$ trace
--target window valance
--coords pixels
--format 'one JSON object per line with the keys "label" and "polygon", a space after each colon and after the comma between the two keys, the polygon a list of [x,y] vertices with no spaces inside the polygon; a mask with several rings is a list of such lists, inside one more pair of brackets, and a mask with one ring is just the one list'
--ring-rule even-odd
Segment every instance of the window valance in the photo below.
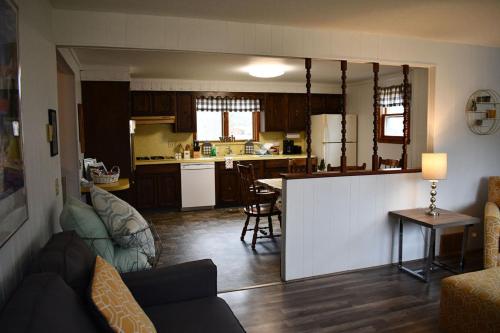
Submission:
{"label": "window valance", "polygon": [[[386,107],[403,106],[404,85],[404,84],[386,87],[380,87],[378,91],[379,91],[379,99],[380,107]],[[411,85],[409,84],[407,89],[408,99],[411,100]]]}
{"label": "window valance", "polygon": [[215,112],[261,112],[261,104],[259,99],[228,97],[223,97],[219,96],[215,97],[210,96],[208,97],[196,97],[196,111]]}

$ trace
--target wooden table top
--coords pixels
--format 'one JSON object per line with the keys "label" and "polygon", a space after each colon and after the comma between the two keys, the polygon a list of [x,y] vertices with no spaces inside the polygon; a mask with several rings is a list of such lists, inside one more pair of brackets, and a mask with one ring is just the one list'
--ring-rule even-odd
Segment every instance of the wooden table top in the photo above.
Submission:
{"label": "wooden table top", "polygon": [[[130,183],[128,178],[120,178],[117,182],[105,184],[93,184],[96,186],[109,192],[119,191],[129,189],[130,187]],[[81,186],[81,193],[86,193],[90,192],[91,187],[87,187]]]}
{"label": "wooden table top", "polygon": [[274,190],[278,192],[280,192],[282,191],[283,179],[281,178],[271,178],[269,179],[260,179],[256,180],[257,183],[265,186]]}
{"label": "wooden table top", "polygon": [[460,226],[476,224],[480,222],[479,218],[442,209],[436,209],[441,213],[437,216],[431,216],[426,214],[427,208],[419,208],[415,209],[402,210],[394,211],[390,211],[389,215],[401,218],[406,221],[412,222],[432,229],[444,228],[456,226]]}

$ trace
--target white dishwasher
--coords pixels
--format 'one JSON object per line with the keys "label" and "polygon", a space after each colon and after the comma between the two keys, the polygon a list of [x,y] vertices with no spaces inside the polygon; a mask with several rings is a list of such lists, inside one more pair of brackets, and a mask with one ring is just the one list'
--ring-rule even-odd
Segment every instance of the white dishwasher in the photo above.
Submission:
{"label": "white dishwasher", "polygon": [[182,210],[187,210],[207,208],[213,208],[215,205],[215,166],[214,162],[205,162],[201,163],[181,163],[181,186]]}

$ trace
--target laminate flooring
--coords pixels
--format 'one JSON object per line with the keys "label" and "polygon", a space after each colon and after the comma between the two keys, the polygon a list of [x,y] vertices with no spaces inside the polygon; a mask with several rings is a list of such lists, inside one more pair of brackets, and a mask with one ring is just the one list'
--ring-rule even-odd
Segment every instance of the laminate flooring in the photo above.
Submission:
{"label": "laminate flooring", "polygon": [[[209,210],[185,212],[146,211],[140,212],[149,220],[153,222],[160,236],[163,250],[159,260],[159,266],[170,265],[189,261],[210,258],[217,265],[218,273],[218,290],[223,291],[240,289],[246,287],[271,283],[280,281],[280,269],[281,239],[258,239],[255,252],[251,248],[252,232],[247,232],[244,242],[240,241],[240,235],[246,217],[241,208],[229,208]],[[278,220],[274,217],[273,224],[275,234],[281,234]],[[252,219],[248,227],[253,227],[254,219]],[[267,225],[267,220],[260,222]]]}
{"label": "laminate flooring", "polygon": [[[257,332],[386,332],[438,332],[439,303],[441,280],[453,274],[443,270],[437,270],[433,272],[430,283],[424,283],[398,270],[395,265],[382,267],[296,282],[293,282],[253,289],[223,293],[218,296],[225,299],[248,333]],[[472,270],[481,269],[481,254],[472,254],[466,268]],[[421,263],[416,262],[409,265],[416,266]]]}

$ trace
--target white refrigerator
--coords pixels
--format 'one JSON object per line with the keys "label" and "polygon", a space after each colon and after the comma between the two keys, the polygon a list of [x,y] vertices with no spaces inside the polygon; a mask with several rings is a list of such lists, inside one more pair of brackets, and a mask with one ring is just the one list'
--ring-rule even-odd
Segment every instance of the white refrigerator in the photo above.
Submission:
{"label": "white refrigerator", "polygon": [[[318,164],[323,158],[325,161],[325,166],[329,164],[333,167],[340,166],[341,151],[342,143],[341,144],[342,135],[341,131],[342,127],[341,123],[342,117],[340,114],[324,114],[320,115],[315,115],[311,117],[311,142],[312,154],[318,156]],[[346,114],[346,149],[347,165],[357,165],[357,115],[353,114]]]}

